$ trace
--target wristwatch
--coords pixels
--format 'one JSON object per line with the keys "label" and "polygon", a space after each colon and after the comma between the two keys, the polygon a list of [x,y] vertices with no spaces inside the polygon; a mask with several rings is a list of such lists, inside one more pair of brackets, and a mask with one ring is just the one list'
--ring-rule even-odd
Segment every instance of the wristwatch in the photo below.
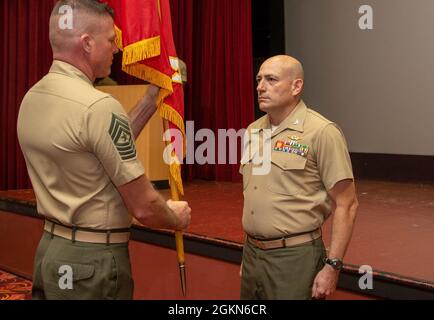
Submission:
{"label": "wristwatch", "polygon": [[336,270],[341,270],[343,267],[343,262],[342,260],[337,258],[333,259],[325,258],[324,261],[324,263],[329,265]]}

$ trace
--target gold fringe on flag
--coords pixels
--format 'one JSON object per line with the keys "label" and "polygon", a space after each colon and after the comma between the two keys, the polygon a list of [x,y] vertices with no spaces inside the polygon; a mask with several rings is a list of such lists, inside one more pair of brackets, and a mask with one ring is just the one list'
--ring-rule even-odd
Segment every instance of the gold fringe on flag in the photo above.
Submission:
{"label": "gold fringe on flag", "polygon": [[132,64],[160,55],[161,51],[160,42],[160,36],[157,37],[146,39],[127,46],[123,50],[123,64],[128,65]]}
{"label": "gold fringe on flag", "polygon": [[[160,103],[158,106],[158,112],[162,119],[166,119],[173,124],[178,127],[181,132],[183,136],[183,156],[187,155],[186,154],[186,143],[185,128],[184,121],[180,114],[174,109],[170,106],[164,103]],[[159,101],[161,101],[160,99],[161,95],[160,93]]]}
{"label": "gold fringe on flag", "polygon": [[115,25],[115,29],[116,37],[115,42],[118,49],[123,50],[122,30]]}
{"label": "gold fringe on flag", "polygon": [[[162,118],[167,120],[169,122],[163,122],[166,123],[171,122],[181,130],[183,137],[183,157],[186,152],[186,145],[185,128],[183,119],[179,113],[174,109],[170,106],[162,102],[158,104],[158,108],[159,114]],[[175,150],[172,151],[172,157],[175,159],[171,163],[169,167],[170,176],[172,177],[178,191],[179,195],[184,195],[183,182],[182,184],[181,166],[177,156]],[[168,130],[168,127],[164,126],[164,131]],[[162,98],[161,91],[159,98]]]}
{"label": "gold fringe on flag", "polygon": [[172,79],[168,76],[152,68],[140,63],[136,63],[128,65],[123,65],[122,70],[127,73],[138,78],[154,84],[159,87],[165,89],[171,93],[173,92]]}
{"label": "gold fringe on flag", "polygon": [[184,136],[185,130],[184,121],[180,114],[173,108],[165,103],[161,103],[159,107],[159,113],[162,118],[168,120],[180,129]]}

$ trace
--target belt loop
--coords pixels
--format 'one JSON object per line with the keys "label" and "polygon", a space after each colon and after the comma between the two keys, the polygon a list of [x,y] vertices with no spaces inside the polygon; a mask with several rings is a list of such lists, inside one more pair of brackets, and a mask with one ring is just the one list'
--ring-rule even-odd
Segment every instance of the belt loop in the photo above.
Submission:
{"label": "belt loop", "polygon": [[51,228],[51,239],[55,238],[54,237],[54,233],[55,225],[54,223],[50,221],[51,225],[52,223]]}
{"label": "belt loop", "polygon": [[76,240],[76,235],[77,227],[73,226],[75,227],[72,227],[72,242],[74,243],[76,242],[75,238]]}
{"label": "belt loop", "polygon": [[110,238],[111,232],[109,229],[106,233],[106,246],[109,246],[110,244]]}
{"label": "belt loop", "polygon": [[321,228],[319,228],[315,230],[310,234],[312,239],[312,240],[316,240],[316,237],[319,232],[319,236],[318,238],[322,236],[322,232]]}
{"label": "belt loop", "polygon": [[288,247],[286,245],[286,240],[284,236],[282,239],[282,247],[284,248]]}

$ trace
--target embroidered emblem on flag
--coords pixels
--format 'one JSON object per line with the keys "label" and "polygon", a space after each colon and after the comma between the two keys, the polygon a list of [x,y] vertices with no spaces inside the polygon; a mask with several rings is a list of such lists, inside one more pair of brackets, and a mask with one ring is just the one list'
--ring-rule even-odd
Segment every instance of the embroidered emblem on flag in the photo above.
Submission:
{"label": "embroidered emblem on flag", "polygon": [[122,160],[128,160],[132,159],[136,157],[136,151],[135,146],[130,129],[128,121],[125,119],[113,114],[111,123],[109,133],[117,149]]}

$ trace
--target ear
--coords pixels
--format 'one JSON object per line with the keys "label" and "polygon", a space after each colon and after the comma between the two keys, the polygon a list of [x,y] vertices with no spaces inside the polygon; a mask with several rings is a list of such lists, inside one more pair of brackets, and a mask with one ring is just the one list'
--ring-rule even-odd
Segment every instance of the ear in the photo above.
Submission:
{"label": "ear", "polygon": [[89,53],[87,54],[91,53],[92,49],[94,45],[94,41],[92,37],[91,38],[89,34],[83,34],[80,38],[80,39],[84,52]]}
{"label": "ear", "polygon": [[298,95],[302,92],[304,84],[304,83],[303,79],[297,79],[293,81],[292,88],[293,96],[297,96]]}

